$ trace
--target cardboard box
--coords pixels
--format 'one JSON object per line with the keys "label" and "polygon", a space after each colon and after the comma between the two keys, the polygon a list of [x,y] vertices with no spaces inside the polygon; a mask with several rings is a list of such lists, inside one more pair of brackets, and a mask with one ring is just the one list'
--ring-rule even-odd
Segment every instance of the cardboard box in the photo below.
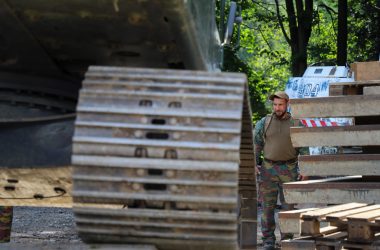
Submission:
{"label": "cardboard box", "polygon": [[356,62],[351,64],[351,69],[354,75],[355,81],[377,80],[379,80],[380,78],[380,61],[373,61],[371,62]]}

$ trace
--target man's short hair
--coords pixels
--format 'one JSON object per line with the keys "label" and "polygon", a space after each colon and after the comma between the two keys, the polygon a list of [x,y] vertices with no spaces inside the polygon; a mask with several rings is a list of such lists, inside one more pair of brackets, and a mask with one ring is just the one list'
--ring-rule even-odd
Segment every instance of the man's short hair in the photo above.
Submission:
{"label": "man's short hair", "polygon": [[278,91],[274,93],[275,94],[270,95],[269,99],[272,101],[274,100],[274,98],[286,99],[284,100],[289,101],[289,97],[286,93],[285,91]]}

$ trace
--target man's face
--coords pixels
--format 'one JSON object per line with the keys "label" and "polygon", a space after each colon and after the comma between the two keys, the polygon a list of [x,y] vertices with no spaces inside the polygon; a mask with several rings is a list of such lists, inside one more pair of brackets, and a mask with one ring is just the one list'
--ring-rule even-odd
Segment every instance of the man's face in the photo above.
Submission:
{"label": "man's face", "polygon": [[275,97],[273,101],[273,111],[276,115],[276,116],[280,118],[281,117],[286,113],[287,109],[287,104],[288,104],[286,100],[284,99],[277,98]]}

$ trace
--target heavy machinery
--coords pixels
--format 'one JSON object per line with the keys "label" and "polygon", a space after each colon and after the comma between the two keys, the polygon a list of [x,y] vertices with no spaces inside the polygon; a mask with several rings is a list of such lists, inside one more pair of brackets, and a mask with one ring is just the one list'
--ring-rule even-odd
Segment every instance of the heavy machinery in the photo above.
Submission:
{"label": "heavy machinery", "polygon": [[[215,2],[210,0],[74,0],[49,1],[0,0],[0,75],[2,120],[1,147],[3,193],[1,205],[73,206],[78,232],[85,242],[153,243],[161,249],[235,249],[238,245],[238,234],[241,246],[256,244],[256,199],[252,141],[252,130],[246,77],[240,73],[220,73],[222,48],[215,22]],[[73,165],[73,187],[71,191],[70,167],[55,167]],[[228,41],[232,27],[230,21],[226,32]],[[232,10],[229,20],[236,19]]]}

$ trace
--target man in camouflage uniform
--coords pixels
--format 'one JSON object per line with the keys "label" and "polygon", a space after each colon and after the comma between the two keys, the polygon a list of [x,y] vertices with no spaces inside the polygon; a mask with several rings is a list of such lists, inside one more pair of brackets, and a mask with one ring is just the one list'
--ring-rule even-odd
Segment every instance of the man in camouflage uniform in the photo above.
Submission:
{"label": "man in camouflage uniform", "polygon": [[[275,210],[277,203],[277,198],[279,194],[283,210],[289,210],[293,209],[293,205],[286,204],[283,196],[282,184],[286,182],[296,181],[300,178],[297,160],[299,152],[292,145],[290,135],[290,127],[299,125],[291,116],[287,111],[289,100],[288,95],[283,91],[279,91],[269,97],[273,104],[273,113],[263,118],[256,124],[254,140],[256,160],[256,169],[258,176],[259,190],[262,201],[262,209],[261,226],[263,237],[263,241],[264,249],[274,249],[276,240],[274,231],[276,227],[275,220]],[[293,235],[285,235],[281,234],[281,239],[291,238]],[[260,156],[263,151],[264,158],[262,162]]]}
{"label": "man in camouflage uniform", "polygon": [[11,229],[13,213],[13,207],[7,206],[0,206],[0,243],[7,242],[11,241],[10,240]]}

